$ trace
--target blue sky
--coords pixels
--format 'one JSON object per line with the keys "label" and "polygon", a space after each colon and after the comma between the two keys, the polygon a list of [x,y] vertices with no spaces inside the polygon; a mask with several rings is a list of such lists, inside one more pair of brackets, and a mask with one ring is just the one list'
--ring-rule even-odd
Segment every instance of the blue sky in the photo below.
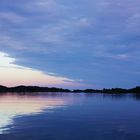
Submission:
{"label": "blue sky", "polygon": [[[29,0],[31,1],[23,0],[1,0],[0,9],[0,52],[10,59],[10,58],[15,60],[9,63],[24,68],[29,68],[43,73],[44,75],[51,76],[58,78],[63,78],[60,87],[70,87],[75,85],[75,88],[97,88],[122,87],[129,88],[140,84],[140,8],[140,4],[139,0],[88,0],[73,0],[69,1],[63,0]],[[35,84],[47,86],[48,83],[41,84],[39,82]],[[0,62],[0,66],[3,67],[2,62]],[[66,81],[66,85],[62,83]],[[58,86],[53,84],[50,86]],[[2,74],[1,69],[0,74]]]}

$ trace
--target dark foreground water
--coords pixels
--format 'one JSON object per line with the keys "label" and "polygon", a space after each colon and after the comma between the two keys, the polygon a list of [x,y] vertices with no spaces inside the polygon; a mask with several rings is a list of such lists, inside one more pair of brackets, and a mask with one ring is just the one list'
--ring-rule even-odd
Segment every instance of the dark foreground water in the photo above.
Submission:
{"label": "dark foreground water", "polygon": [[0,96],[0,140],[140,140],[140,99],[138,95],[114,95],[92,94],[88,94],[48,93],[44,94],[28,95],[20,95],[20,96],[16,94],[12,95],[9,94]]}

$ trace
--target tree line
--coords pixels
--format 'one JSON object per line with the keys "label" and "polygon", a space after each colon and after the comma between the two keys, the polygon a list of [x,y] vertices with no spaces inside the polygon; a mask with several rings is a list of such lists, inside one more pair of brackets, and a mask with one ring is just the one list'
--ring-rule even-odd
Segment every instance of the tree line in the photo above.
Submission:
{"label": "tree line", "polygon": [[138,86],[134,88],[129,89],[117,88],[105,89],[107,88],[101,89],[88,89],[82,90],[78,89],[74,90],[59,88],[53,87],[49,88],[51,87],[47,87],[31,86],[24,86],[8,87],[0,85],[0,90],[1,94],[3,92],[66,92],[81,93],[109,93],[113,94],[120,93],[140,93],[140,87]]}

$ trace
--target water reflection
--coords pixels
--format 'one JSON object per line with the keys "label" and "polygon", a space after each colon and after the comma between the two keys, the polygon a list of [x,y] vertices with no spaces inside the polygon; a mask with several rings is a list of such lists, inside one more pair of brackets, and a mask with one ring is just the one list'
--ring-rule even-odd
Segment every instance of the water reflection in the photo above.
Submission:
{"label": "water reflection", "polygon": [[125,100],[130,97],[129,96],[128,94],[103,94],[103,98],[110,98],[112,100],[121,100],[121,99]]}
{"label": "water reflection", "polygon": [[138,93],[132,93],[134,94],[129,93],[127,94],[99,94],[103,96],[103,98],[110,98],[112,100],[116,100],[120,101],[122,99],[123,100],[127,100],[129,97],[129,99],[133,99],[139,101],[140,99],[140,94]]}
{"label": "water reflection", "polygon": [[50,97],[53,95],[47,96],[26,96],[28,95],[20,96],[16,94],[14,95],[6,94],[8,95],[4,95],[0,96],[0,133],[3,133],[5,129],[6,131],[8,127],[5,127],[10,124],[14,124],[13,118],[16,116],[25,115],[33,114],[38,113],[42,111],[44,110],[42,109],[51,109],[51,110],[57,107],[63,106],[67,104],[68,104],[68,99],[67,102],[63,99],[65,98],[58,98]]}
{"label": "water reflection", "polygon": [[140,93],[135,93],[137,94],[133,94],[133,98],[139,101],[140,99]]}
{"label": "water reflection", "polygon": [[[69,93],[70,94],[62,93],[35,93],[29,94],[22,93],[21,96],[15,94],[11,95],[4,95],[0,96],[0,130],[2,134],[0,136],[0,140],[38,140],[76,140],[85,140],[83,139],[92,140],[90,139],[99,140],[111,140],[115,137],[115,140],[139,140],[140,136],[140,120],[139,122],[140,114],[140,109],[139,95],[131,94],[93,94],[75,93],[77,94]],[[8,128],[8,132],[4,130]],[[66,108],[61,107],[66,105]]]}

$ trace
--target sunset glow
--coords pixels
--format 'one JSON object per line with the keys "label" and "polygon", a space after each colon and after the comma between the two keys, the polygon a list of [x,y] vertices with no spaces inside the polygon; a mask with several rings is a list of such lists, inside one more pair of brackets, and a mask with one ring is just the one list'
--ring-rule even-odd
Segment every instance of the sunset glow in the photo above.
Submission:
{"label": "sunset glow", "polygon": [[80,84],[71,79],[63,77],[58,76],[54,76],[46,73],[46,74],[38,70],[33,69],[26,67],[21,66],[14,64],[16,60],[17,59],[11,58],[8,54],[2,53],[0,53],[0,60],[3,60],[1,61],[0,62],[0,75],[1,79],[0,84],[2,85],[9,86],[26,85],[32,85],[49,86],[56,86],[61,87],[62,85],[68,87],[66,86],[73,87],[71,86],[76,86],[80,85]]}

